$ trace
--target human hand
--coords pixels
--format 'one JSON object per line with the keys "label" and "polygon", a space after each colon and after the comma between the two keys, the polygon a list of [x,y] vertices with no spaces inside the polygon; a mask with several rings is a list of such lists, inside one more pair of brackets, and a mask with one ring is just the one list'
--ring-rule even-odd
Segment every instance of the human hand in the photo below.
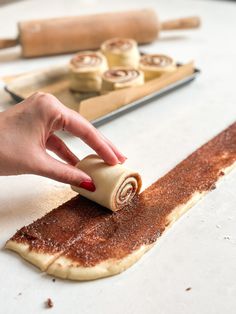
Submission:
{"label": "human hand", "polygon": [[[43,93],[35,93],[24,101],[0,114],[0,175],[33,174],[44,176],[55,180],[84,188],[94,192],[95,187],[90,177],[85,173],[74,166],[79,160],[69,149],[66,145],[54,132],[58,130],[65,130],[80,138],[93,149],[107,163],[111,165],[124,162],[126,158],[119,150],[85,119],[81,115],[66,107],[56,98],[52,95]],[[51,150],[67,163],[65,163],[57,160],[48,154],[46,149]]]}

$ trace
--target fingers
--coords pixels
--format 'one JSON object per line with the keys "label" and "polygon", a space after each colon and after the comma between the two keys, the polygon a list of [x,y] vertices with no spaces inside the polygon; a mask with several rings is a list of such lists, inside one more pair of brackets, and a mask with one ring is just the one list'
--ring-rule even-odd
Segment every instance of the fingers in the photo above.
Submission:
{"label": "fingers", "polygon": [[111,165],[114,165],[120,162],[124,162],[124,156],[113,146],[104,139],[101,135],[88,121],[78,114],[75,114],[72,110],[68,110],[67,117],[64,128],[69,132],[76,136],[80,137],[84,142],[97,152],[100,157],[104,159],[105,162]]}
{"label": "fingers", "polygon": [[107,143],[116,155],[119,160],[121,163],[126,162],[124,161],[128,158],[126,156],[121,153],[113,143],[102,134],[100,135],[103,137],[104,141],[108,142]]}
{"label": "fingers", "polygon": [[50,178],[57,181],[68,184],[83,188],[93,192],[96,188],[91,178],[85,173],[81,170],[71,165],[63,163],[55,159],[49,155],[45,153],[45,154],[41,155],[38,164],[38,168],[34,171],[34,175],[35,174]]}
{"label": "fingers", "polygon": [[[98,155],[107,163],[111,165],[114,165],[120,162],[124,162],[125,158],[121,152],[110,142],[106,139],[85,119],[80,115],[74,111],[66,107],[55,97],[49,94],[42,93],[34,95],[34,100],[37,104],[36,108],[40,108],[40,110],[44,112],[41,115],[49,120],[47,125],[50,125],[50,131],[53,132],[60,129],[64,129],[76,136],[81,138],[85,143],[95,150]],[[64,149],[65,154],[62,153],[61,158],[68,158],[70,160],[75,158],[67,154]],[[62,145],[58,143],[61,149],[56,149],[56,154],[61,153]],[[39,107],[38,104],[42,104]],[[54,147],[52,143],[52,149]]]}
{"label": "fingers", "polygon": [[79,160],[70,150],[66,145],[60,138],[53,134],[48,138],[48,139],[46,143],[46,148],[50,150],[63,160],[70,164],[74,166],[75,165],[79,162]]}

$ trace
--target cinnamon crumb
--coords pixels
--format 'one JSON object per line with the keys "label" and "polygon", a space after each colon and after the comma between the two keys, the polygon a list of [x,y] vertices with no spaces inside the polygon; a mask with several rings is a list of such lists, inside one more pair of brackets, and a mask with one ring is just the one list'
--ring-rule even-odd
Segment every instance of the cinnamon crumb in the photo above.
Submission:
{"label": "cinnamon crumb", "polygon": [[54,305],[52,300],[50,299],[52,298],[48,298],[46,302],[45,303],[46,307],[48,308],[52,308]]}
{"label": "cinnamon crumb", "polygon": [[211,191],[216,189],[216,185],[214,183],[210,188]]}

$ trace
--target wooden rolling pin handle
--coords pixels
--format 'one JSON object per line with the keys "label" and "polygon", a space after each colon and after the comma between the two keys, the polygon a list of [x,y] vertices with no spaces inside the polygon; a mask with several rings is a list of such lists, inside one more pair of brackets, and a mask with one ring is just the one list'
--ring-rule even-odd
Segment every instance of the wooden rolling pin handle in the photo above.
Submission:
{"label": "wooden rolling pin handle", "polygon": [[166,21],[161,23],[161,30],[167,31],[165,30],[187,29],[190,29],[197,28],[200,26],[201,22],[199,17],[195,16],[191,17],[189,17],[177,19]]}
{"label": "wooden rolling pin handle", "polygon": [[2,49],[12,47],[17,46],[19,42],[18,39],[0,39],[0,49]]}

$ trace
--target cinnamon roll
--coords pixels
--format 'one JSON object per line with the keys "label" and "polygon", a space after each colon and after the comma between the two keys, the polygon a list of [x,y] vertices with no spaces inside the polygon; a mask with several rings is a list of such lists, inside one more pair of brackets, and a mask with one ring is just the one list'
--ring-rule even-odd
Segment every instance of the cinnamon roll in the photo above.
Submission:
{"label": "cinnamon roll", "polygon": [[143,72],[135,69],[134,68],[120,67],[116,67],[118,68],[113,68],[103,73],[102,78],[102,85],[101,92],[104,93],[115,90],[129,87],[142,85],[144,83],[144,79]]}
{"label": "cinnamon roll", "polygon": [[135,195],[139,193],[142,183],[141,178],[139,174],[127,168],[123,165],[119,164],[112,166],[107,165],[101,158],[96,155],[89,155],[78,163],[77,167],[87,173],[92,179],[96,187],[96,191],[90,192],[84,189],[78,187],[72,186],[73,190],[79,193],[83,196],[113,211],[116,211],[121,209],[131,202]]}
{"label": "cinnamon roll", "polygon": [[140,56],[137,45],[137,42],[132,39],[124,38],[114,38],[104,42],[101,46],[101,50],[104,55],[106,56],[109,66],[109,67],[120,66],[130,66],[136,68],[138,67]]}
{"label": "cinnamon roll", "polygon": [[170,57],[165,55],[159,54],[147,54],[143,56],[142,56],[140,60],[139,69],[144,72],[145,81],[146,80],[150,80],[158,77],[165,73],[171,72],[175,70],[176,66],[174,60]]}
{"label": "cinnamon roll", "polygon": [[83,92],[96,92],[100,90],[102,81],[101,76],[104,71],[108,69],[106,58],[99,52],[87,51],[77,53],[71,60],[69,65],[70,81],[70,88],[72,91]]}

